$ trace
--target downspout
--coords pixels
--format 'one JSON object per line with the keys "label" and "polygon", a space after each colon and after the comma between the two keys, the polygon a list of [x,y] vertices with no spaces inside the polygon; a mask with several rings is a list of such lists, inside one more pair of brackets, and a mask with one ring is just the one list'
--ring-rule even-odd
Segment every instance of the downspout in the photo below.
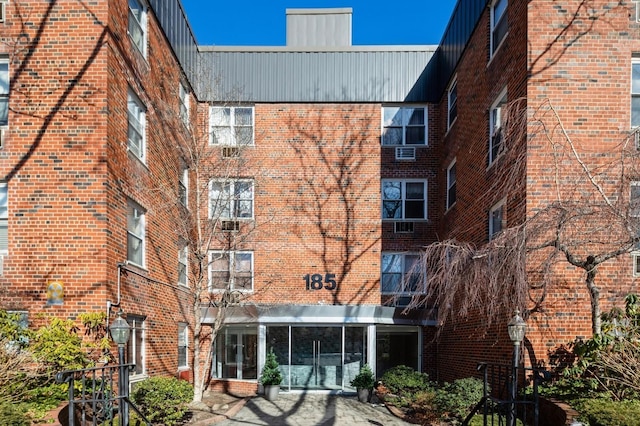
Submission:
{"label": "downspout", "polygon": [[106,303],[106,319],[108,324],[110,316],[110,311],[113,306],[119,307],[121,302],[121,274],[122,268],[127,264],[125,263],[121,262],[117,264],[117,301],[114,303],[109,300]]}

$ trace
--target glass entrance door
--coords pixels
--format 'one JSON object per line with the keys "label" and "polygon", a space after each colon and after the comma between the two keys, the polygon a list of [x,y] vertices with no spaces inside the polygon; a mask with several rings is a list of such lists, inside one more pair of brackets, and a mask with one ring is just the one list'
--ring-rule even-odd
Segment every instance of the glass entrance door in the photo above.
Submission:
{"label": "glass entrance door", "polygon": [[341,389],[343,376],[342,367],[343,358],[342,337],[342,326],[316,327],[296,327],[291,327],[291,389],[327,389],[332,390]]}

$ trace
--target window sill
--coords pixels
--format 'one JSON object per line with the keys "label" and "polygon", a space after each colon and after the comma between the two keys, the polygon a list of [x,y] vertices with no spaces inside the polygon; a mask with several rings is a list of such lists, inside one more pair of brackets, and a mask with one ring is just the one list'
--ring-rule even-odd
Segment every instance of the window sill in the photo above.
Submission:
{"label": "window sill", "polygon": [[500,42],[497,48],[490,54],[490,58],[487,64],[487,68],[489,67],[500,50],[503,45],[504,45],[507,38],[509,34],[509,31],[507,31],[504,36],[502,40]]}

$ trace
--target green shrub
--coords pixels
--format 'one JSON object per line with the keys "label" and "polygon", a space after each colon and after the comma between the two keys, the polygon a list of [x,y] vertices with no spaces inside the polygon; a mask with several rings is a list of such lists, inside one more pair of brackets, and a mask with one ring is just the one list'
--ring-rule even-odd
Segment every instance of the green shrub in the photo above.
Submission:
{"label": "green shrub", "polygon": [[610,399],[591,399],[587,400],[582,400],[576,404],[576,408],[581,414],[582,421],[587,421],[590,426],[640,426],[640,401],[614,401]]}
{"label": "green shrub", "polygon": [[392,368],[384,373],[381,380],[384,386],[393,394],[399,395],[406,394],[414,394],[419,392],[431,390],[434,385],[430,382],[427,374],[418,372],[407,366],[401,365]]}
{"label": "green shrub", "polygon": [[30,349],[35,356],[48,367],[50,371],[55,372],[70,369],[81,369],[87,367],[90,362],[82,346],[82,339],[77,333],[78,330],[73,321],[56,318],[51,318],[50,323],[37,330],[30,345]]}
{"label": "green shrub", "polygon": [[473,406],[481,400],[484,394],[483,387],[483,381],[475,378],[464,378],[456,380],[452,383],[446,383],[436,391],[435,402],[440,413],[463,420],[468,414]]}
{"label": "green shrub", "polygon": [[282,375],[280,371],[279,366],[276,355],[273,351],[273,347],[266,355],[265,363],[262,372],[260,379],[261,383],[266,386],[275,385],[280,385],[282,381]]}
{"label": "green shrub", "polygon": [[155,423],[160,422],[164,425],[170,426],[175,425],[180,423],[187,411],[187,406],[193,397],[193,387],[187,382],[176,378],[158,377],[153,377],[139,383],[135,388],[131,396],[133,401],[136,406],[150,422]]}
{"label": "green shrub", "polygon": [[0,424],[4,425],[15,426],[30,426],[31,422],[24,413],[25,411],[24,407],[14,404],[7,402],[0,402]]}
{"label": "green shrub", "polygon": [[361,368],[359,372],[353,379],[350,384],[357,389],[373,389],[375,382],[374,376],[372,370],[368,364],[364,364]]}

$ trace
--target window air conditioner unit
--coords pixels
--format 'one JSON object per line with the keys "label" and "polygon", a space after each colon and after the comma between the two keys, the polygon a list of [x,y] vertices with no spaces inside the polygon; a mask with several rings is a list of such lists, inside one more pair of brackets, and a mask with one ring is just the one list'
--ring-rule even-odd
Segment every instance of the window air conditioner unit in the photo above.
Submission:
{"label": "window air conditioner unit", "polygon": [[397,233],[413,233],[414,231],[414,222],[399,221],[394,223],[394,232]]}
{"label": "window air conditioner unit", "polygon": [[226,146],[222,148],[222,154],[223,158],[228,158],[235,157],[239,155],[239,148],[235,147]]}
{"label": "window air conditioner unit", "polygon": [[221,223],[221,230],[224,231],[229,232],[238,231],[239,229],[239,221],[227,220],[223,220]]}
{"label": "window air conditioner unit", "polygon": [[397,160],[415,160],[415,147],[396,147],[395,154],[396,161]]}

